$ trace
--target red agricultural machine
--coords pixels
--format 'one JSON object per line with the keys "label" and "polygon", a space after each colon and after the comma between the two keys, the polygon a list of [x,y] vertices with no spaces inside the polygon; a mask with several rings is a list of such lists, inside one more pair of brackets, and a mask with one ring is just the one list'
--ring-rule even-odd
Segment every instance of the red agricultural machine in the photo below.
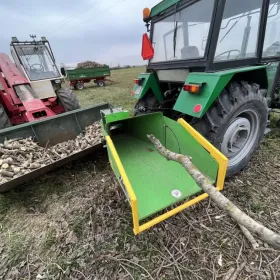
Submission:
{"label": "red agricultural machine", "polygon": [[13,63],[7,54],[0,54],[0,129],[49,117],[65,112],[74,110],[80,108],[76,95],[69,89],[62,88],[61,84],[64,80],[55,63],[55,59],[52,50],[48,41],[43,37],[38,41],[35,40],[35,36],[31,36],[33,40],[21,42],[15,37],[12,38],[11,47],[11,53],[14,60]]}

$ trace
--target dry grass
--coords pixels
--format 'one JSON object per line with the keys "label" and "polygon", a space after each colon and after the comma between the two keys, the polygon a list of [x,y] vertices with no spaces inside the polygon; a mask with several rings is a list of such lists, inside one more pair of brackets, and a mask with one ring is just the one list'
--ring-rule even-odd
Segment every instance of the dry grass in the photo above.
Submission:
{"label": "dry grass", "polygon": [[[254,251],[236,224],[209,200],[202,202],[136,237],[133,235],[130,210],[109,166],[106,153],[102,153],[49,174],[0,198],[0,216],[1,220],[0,235],[0,279],[64,279],[159,279],[163,280],[184,279],[223,279],[224,274],[231,268],[246,263],[244,268],[237,279],[280,279],[280,254],[270,248],[259,252]],[[253,217],[275,231],[280,232],[279,162],[280,154],[279,138],[280,130],[276,128],[271,135],[267,137],[253,158],[247,170],[226,182],[224,194]],[[134,102],[130,100],[131,81],[137,74],[138,69],[113,72],[113,79],[120,83],[102,89],[90,87],[78,93],[82,104],[87,104],[87,100],[109,101],[116,105],[126,104],[125,108],[130,109]]]}

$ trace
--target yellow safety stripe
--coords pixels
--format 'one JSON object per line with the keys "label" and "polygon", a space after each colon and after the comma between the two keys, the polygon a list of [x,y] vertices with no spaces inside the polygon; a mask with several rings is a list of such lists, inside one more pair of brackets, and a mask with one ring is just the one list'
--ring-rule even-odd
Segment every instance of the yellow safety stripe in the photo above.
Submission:
{"label": "yellow safety stripe", "polygon": [[183,119],[181,117],[178,121],[196,140],[199,143],[209,152],[214,159],[218,162],[219,166],[218,174],[216,182],[216,186],[217,190],[222,190],[224,185],[224,181],[225,179],[228,161],[228,159],[216,148],[209,142],[197,131]]}
{"label": "yellow safety stripe", "polygon": [[130,199],[130,203],[132,210],[132,214],[135,234],[139,233],[139,221],[138,212],[137,201],[136,196],[132,188],[129,180],[122,164],[114,145],[110,137],[111,136],[105,136],[106,141],[108,146],[110,150],[122,179],[127,192]]}
{"label": "yellow safety stripe", "polygon": [[178,213],[191,206],[196,204],[201,201],[207,198],[209,194],[205,193],[201,195],[189,201],[188,201],[181,205],[163,214],[144,224],[139,227],[139,232],[140,232],[144,231],[153,226],[165,220]]}

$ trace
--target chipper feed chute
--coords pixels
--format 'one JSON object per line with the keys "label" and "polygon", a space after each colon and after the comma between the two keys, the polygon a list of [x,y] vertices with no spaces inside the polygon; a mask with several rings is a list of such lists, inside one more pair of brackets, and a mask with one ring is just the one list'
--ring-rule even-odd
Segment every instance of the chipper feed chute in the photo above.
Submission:
{"label": "chipper feed chute", "polygon": [[[59,143],[74,139],[79,135],[83,133],[86,127],[100,121],[100,111],[104,109],[108,109],[110,105],[107,103],[97,105],[82,109],[80,109],[65,113],[39,121],[28,123],[5,129],[0,130],[0,143],[4,143],[5,140],[16,139],[23,139],[31,137],[37,143],[42,147],[51,147]],[[50,164],[46,164],[42,167],[31,171],[21,176],[15,177],[3,184],[0,183],[0,193],[5,192],[15,187],[38,177],[52,170],[60,167],[89,154],[102,149],[103,147],[100,140],[98,143],[79,151],[75,151],[75,152],[58,160],[54,161]],[[2,153],[0,149],[0,156]]]}
{"label": "chipper feed chute", "polygon": [[164,146],[174,152],[190,156],[194,165],[214,184],[218,190],[222,190],[223,188],[227,165],[227,159],[215,148],[185,121],[181,118],[177,122],[165,117],[160,113],[149,114],[131,118],[128,117],[128,112],[116,109],[112,110],[102,110],[102,126],[106,141],[111,166],[123,189],[131,206],[134,229],[134,233],[137,234],[166,219],[188,207],[208,197],[201,189],[194,180],[179,163],[168,161],[158,153],[156,149],[146,136],[152,134],[159,139]]}

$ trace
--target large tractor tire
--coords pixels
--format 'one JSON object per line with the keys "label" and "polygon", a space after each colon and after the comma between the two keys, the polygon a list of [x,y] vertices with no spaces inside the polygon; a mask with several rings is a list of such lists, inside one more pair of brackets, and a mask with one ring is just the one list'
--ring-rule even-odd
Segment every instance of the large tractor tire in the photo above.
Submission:
{"label": "large tractor tire", "polygon": [[7,128],[12,126],[12,125],[2,105],[0,103],[0,129],[2,129]]}
{"label": "large tractor tire", "polygon": [[56,92],[60,105],[64,107],[66,112],[75,110],[80,108],[80,106],[77,97],[74,92],[70,89],[61,88]]}
{"label": "large tractor tire", "polygon": [[246,82],[232,82],[220,95],[216,101],[204,116],[204,117],[192,125],[229,159],[227,173],[227,177],[231,177],[241,171],[248,163],[264,136],[268,117],[268,109],[266,100],[264,96],[264,91],[259,89],[258,84],[250,84]]}

